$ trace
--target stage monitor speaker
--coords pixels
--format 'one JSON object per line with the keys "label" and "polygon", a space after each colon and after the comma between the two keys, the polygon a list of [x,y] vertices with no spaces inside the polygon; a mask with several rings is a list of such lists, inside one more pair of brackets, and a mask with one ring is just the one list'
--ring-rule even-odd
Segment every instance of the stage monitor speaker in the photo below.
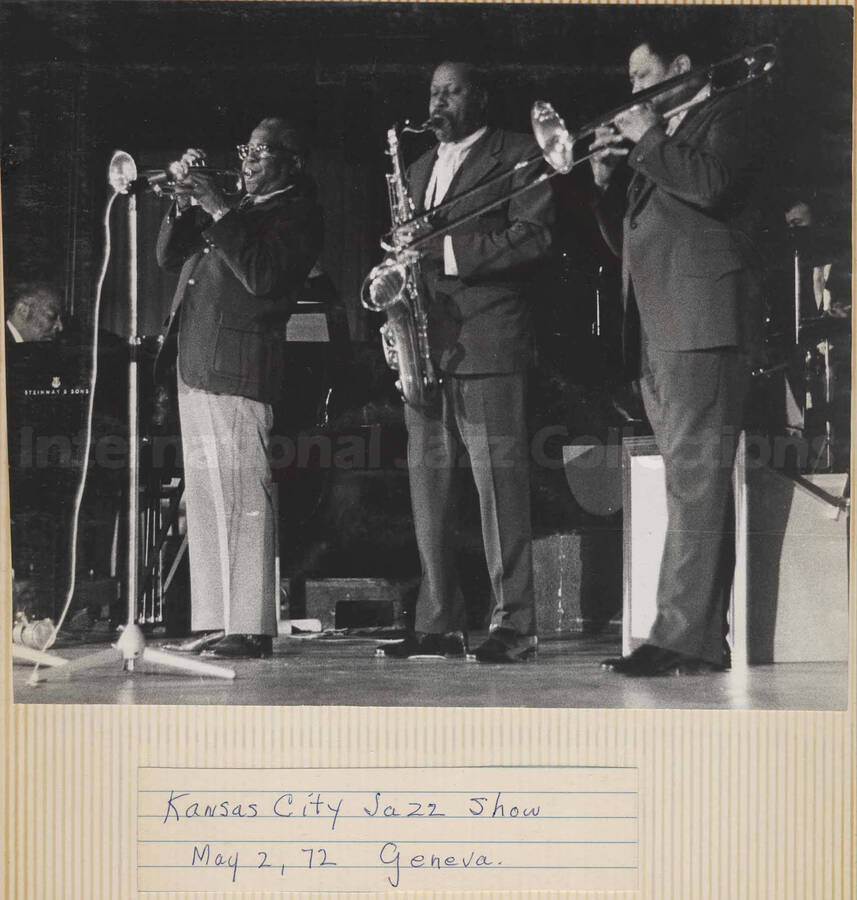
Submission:
{"label": "stage monitor speaker", "polygon": [[621,603],[621,539],[620,526],[614,521],[598,526],[592,525],[570,533],[560,533],[534,538],[533,543],[534,590],[536,606],[538,633],[541,638],[560,638],[573,633],[597,634],[613,628]]}
{"label": "stage monitor speaker", "polygon": [[573,496],[582,509],[591,514],[609,517],[622,509],[622,448],[617,434],[614,439],[601,444],[573,443],[563,445],[563,460],[566,479]]}
{"label": "stage monitor speaker", "polygon": [[[848,656],[848,504],[843,499],[848,475],[817,475],[792,478],[748,458],[743,435],[739,445],[734,477],[736,504],[736,564],[729,619],[733,666],[779,662],[846,661]],[[627,654],[646,640],[655,618],[658,575],[666,533],[667,515],[663,460],[652,437],[626,439],[623,448],[624,497],[623,582],[623,653]]]}

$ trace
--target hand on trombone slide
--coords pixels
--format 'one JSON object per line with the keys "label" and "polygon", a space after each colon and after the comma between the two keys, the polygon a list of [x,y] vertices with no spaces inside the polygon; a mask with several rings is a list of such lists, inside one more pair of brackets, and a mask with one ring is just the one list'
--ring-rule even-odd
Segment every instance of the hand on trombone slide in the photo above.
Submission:
{"label": "hand on trombone slide", "polygon": [[594,128],[594,138],[589,148],[594,179],[597,187],[605,189],[619,162],[627,156],[630,150],[629,143],[636,144],[651,127],[660,122],[661,118],[650,104],[638,104],[618,113],[611,123]]}

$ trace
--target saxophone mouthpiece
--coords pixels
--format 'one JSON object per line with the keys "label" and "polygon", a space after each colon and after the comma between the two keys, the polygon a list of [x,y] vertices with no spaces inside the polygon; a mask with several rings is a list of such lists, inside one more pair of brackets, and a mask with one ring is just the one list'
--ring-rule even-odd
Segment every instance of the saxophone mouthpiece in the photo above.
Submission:
{"label": "saxophone mouthpiece", "polygon": [[437,115],[433,115],[418,127],[412,126],[409,120],[405,120],[402,131],[412,133],[424,133],[435,128],[441,127],[444,123],[443,118]]}

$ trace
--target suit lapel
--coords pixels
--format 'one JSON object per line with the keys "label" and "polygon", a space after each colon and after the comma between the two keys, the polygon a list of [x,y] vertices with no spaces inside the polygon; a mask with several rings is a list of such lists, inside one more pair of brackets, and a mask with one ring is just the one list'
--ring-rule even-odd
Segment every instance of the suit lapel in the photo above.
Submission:
{"label": "suit lapel", "polygon": [[[631,215],[638,210],[648,198],[656,185],[639,172],[635,172],[628,188],[628,210]],[[677,128],[673,136],[678,135],[685,139],[694,135],[705,121],[705,117],[701,114],[705,107],[705,103],[690,109]]]}
{"label": "suit lapel", "polygon": [[498,129],[489,128],[483,136],[471,148],[452,180],[444,200],[449,200],[461,195],[489,177],[501,164],[500,156],[502,149],[502,134]]}
{"label": "suit lapel", "polygon": [[175,316],[182,302],[187,286],[189,280],[202,256],[202,252],[198,251],[187,259],[182,267],[168,318],[168,323]]}
{"label": "suit lapel", "polygon": [[422,213],[424,209],[425,194],[437,155],[437,147],[425,153],[412,165],[409,175],[409,191],[417,214]]}
{"label": "suit lapel", "polygon": [[642,201],[650,192],[654,186],[642,173],[635,171],[627,190],[627,204],[629,212],[634,212],[639,206]]}
{"label": "suit lapel", "polygon": [[[466,192],[491,175],[501,165],[502,133],[498,129],[489,128],[486,132],[472,147],[454,176],[442,202],[446,202]],[[418,214],[424,211],[425,195],[437,157],[437,148],[426,153],[410,168],[410,192]],[[461,210],[456,209],[456,215],[460,214]]]}

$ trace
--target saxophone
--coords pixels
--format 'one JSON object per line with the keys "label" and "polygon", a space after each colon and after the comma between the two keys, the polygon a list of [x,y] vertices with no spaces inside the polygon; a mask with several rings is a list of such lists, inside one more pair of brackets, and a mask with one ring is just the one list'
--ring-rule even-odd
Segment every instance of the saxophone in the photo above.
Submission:
{"label": "saxophone", "polygon": [[[385,358],[390,368],[398,373],[396,385],[405,402],[416,407],[427,406],[437,389],[438,381],[431,358],[427,330],[427,315],[420,292],[420,272],[419,253],[408,248],[415,235],[398,227],[414,218],[414,206],[404,174],[397,127],[387,130],[387,155],[391,158],[392,172],[386,176],[393,228],[391,243],[381,245],[390,255],[373,269],[364,281],[360,298],[367,309],[386,312],[387,320],[380,330]],[[417,133],[428,130],[430,121],[417,129],[406,125],[402,130]]]}

